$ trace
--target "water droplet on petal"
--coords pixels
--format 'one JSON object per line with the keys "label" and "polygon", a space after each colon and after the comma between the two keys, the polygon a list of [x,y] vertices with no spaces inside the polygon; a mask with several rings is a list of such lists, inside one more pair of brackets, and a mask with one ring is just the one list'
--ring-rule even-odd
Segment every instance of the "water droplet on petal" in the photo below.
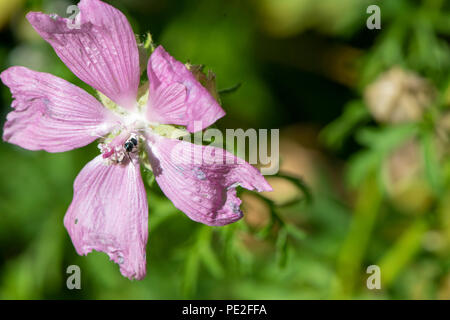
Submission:
{"label": "water droplet on petal", "polygon": [[206,174],[200,169],[196,167],[193,170],[194,173],[197,179],[201,180],[205,180],[206,178]]}
{"label": "water droplet on petal", "polygon": [[184,168],[180,166],[176,165],[175,164],[175,168],[180,175],[184,176]]}

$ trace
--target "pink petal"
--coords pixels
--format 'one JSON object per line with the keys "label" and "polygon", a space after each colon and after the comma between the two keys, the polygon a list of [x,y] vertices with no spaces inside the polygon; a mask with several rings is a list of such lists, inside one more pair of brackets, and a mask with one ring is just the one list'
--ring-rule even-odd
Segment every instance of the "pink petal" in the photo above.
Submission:
{"label": "pink petal", "polygon": [[76,86],[62,79],[47,73],[41,73],[22,67],[12,67],[1,73],[0,77],[4,84],[9,87],[15,100],[11,103],[14,110],[9,113],[4,128],[3,136],[4,140],[30,150],[45,150],[49,152],[62,152],[87,145],[102,135],[106,134],[117,122],[110,111],[104,108],[95,98]]}
{"label": "pink petal", "polygon": [[147,70],[150,83],[150,94],[149,98],[147,116],[150,121],[167,124],[185,125],[190,132],[194,132],[194,121],[200,122],[202,129],[206,128],[225,115],[224,111],[213,97],[195,78],[192,73],[188,70],[184,64],[176,60],[166,52],[162,46],[158,46],[150,57]]}
{"label": "pink petal", "polygon": [[74,195],[73,200],[64,218],[64,224],[70,235],[78,254],[85,255],[94,250],[104,252],[114,261],[119,264],[121,273],[128,278],[142,279],[146,273],[146,255],[145,250],[148,233],[148,207],[146,193],[140,174],[139,165],[130,162],[126,165],[118,164],[109,165],[105,163],[101,154],[85,166],[76,178],[74,185]]}
{"label": "pink petal", "polygon": [[34,28],[45,40],[51,44],[57,54],[70,70],[82,80],[107,96],[121,106],[131,109],[135,107],[138,87],[140,78],[138,49],[134,34],[130,25],[126,18],[120,11],[109,5],[97,0],[81,0],[78,6],[80,10],[79,17],[80,29],[72,28],[73,21],[58,17],[54,18],[39,12],[31,12],[27,14],[27,18]]}
{"label": "pink petal", "polygon": [[174,140],[156,136],[148,136],[148,149],[150,160],[157,182],[164,193],[174,204],[178,209],[182,211],[195,221],[214,226],[222,226],[239,220],[242,216],[240,208],[241,200],[237,197],[235,187],[239,185],[249,190],[266,191],[273,190],[258,170],[243,160],[222,149],[209,146],[201,146],[178,140]]}

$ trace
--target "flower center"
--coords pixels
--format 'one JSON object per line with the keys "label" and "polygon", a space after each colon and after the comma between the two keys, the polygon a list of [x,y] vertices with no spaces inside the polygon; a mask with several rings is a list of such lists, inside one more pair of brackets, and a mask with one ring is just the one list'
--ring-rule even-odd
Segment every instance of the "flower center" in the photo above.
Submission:
{"label": "flower center", "polygon": [[135,133],[128,130],[124,130],[114,137],[105,139],[104,143],[100,143],[98,146],[102,154],[102,157],[107,160],[109,164],[115,164],[124,163],[133,159],[131,158],[136,156],[138,150],[138,146],[139,140],[143,138]]}
{"label": "flower center", "polygon": [[134,158],[139,157],[139,141],[145,140],[146,133],[153,133],[168,138],[177,139],[188,134],[187,129],[176,126],[156,123],[148,120],[145,114],[148,98],[149,91],[148,90],[140,94],[137,100],[135,110],[130,111],[116,104],[106,96],[98,92],[99,99],[105,107],[113,112],[120,117],[120,125],[107,136],[98,146],[104,159],[110,164],[120,164],[130,161]]}

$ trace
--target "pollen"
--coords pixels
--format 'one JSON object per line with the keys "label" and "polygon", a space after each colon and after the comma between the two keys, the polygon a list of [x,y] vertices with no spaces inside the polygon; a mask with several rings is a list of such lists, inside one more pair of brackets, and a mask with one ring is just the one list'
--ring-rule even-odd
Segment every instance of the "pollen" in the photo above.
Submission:
{"label": "pollen", "polygon": [[107,164],[121,164],[127,162],[127,160],[132,160],[130,155],[137,151],[139,136],[133,133],[131,133],[127,130],[123,130],[115,136],[107,138],[104,142],[99,144],[98,147],[101,153],[103,158],[106,160]]}

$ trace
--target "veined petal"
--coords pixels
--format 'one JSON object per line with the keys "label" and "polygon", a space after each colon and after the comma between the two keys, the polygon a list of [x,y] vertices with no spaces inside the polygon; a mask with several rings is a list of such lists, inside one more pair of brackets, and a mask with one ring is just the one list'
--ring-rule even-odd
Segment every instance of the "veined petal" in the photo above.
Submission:
{"label": "veined petal", "polygon": [[222,226],[239,220],[242,216],[240,208],[241,200],[237,197],[235,188],[239,185],[250,190],[267,191],[273,190],[258,170],[243,160],[224,150],[210,146],[202,146],[183,141],[164,138],[159,136],[148,136],[148,150],[151,164],[157,182],[164,193],[174,204],[178,209],[182,211],[190,218],[195,221],[214,226]]}
{"label": "veined petal", "polygon": [[202,130],[226,114],[211,94],[197,81],[192,73],[188,70],[184,64],[176,60],[166,52],[162,46],[158,46],[150,57],[147,70],[150,83],[150,89],[147,114],[148,120],[164,124],[185,125],[190,132],[194,132],[194,121],[200,122]]}
{"label": "veined petal", "polygon": [[3,139],[8,142],[13,143],[30,150],[45,150],[49,152],[61,152],[84,146],[105,134],[117,123],[113,114],[102,106],[96,99],[80,88],[62,79],[47,73],[36,72],[24,67],[12,67],[1,73],[0,77],[4,84],[9,87],[15,100],[11,103],[14,110],[9,113],[4,128]]}
{"label": "veined petal", "polygon": [[146,255],[145,250],[148,234],[148,207],[146,193],[140,174],[139,165],[129,162],[125,165],[121,164],[107,165],[100,154],[85,166],[74,181],[74,195],[73,200],[64,218],[64,224],[67,229],[78,254],[85,255],[94,250],[104,252],[115,262],[119,264],[121,273],[131,279],[142,279],[146,273]]}
{"label": "veined petal", "polygon": [[133,31],[125,16],[117,9],[99,0],[81,0],[78,6],[80,10],[79,15],[79,28],[71,20],[58,17],[54,18],[39,12],[31,12],[27,14],[27,18],[34,28],[45,40],[51,44],[57,54],[70,70],[82,80],[107,96],[121,106],[130,109],[135,107],[140,75],[139,66],[139,57],[137,45]]}

